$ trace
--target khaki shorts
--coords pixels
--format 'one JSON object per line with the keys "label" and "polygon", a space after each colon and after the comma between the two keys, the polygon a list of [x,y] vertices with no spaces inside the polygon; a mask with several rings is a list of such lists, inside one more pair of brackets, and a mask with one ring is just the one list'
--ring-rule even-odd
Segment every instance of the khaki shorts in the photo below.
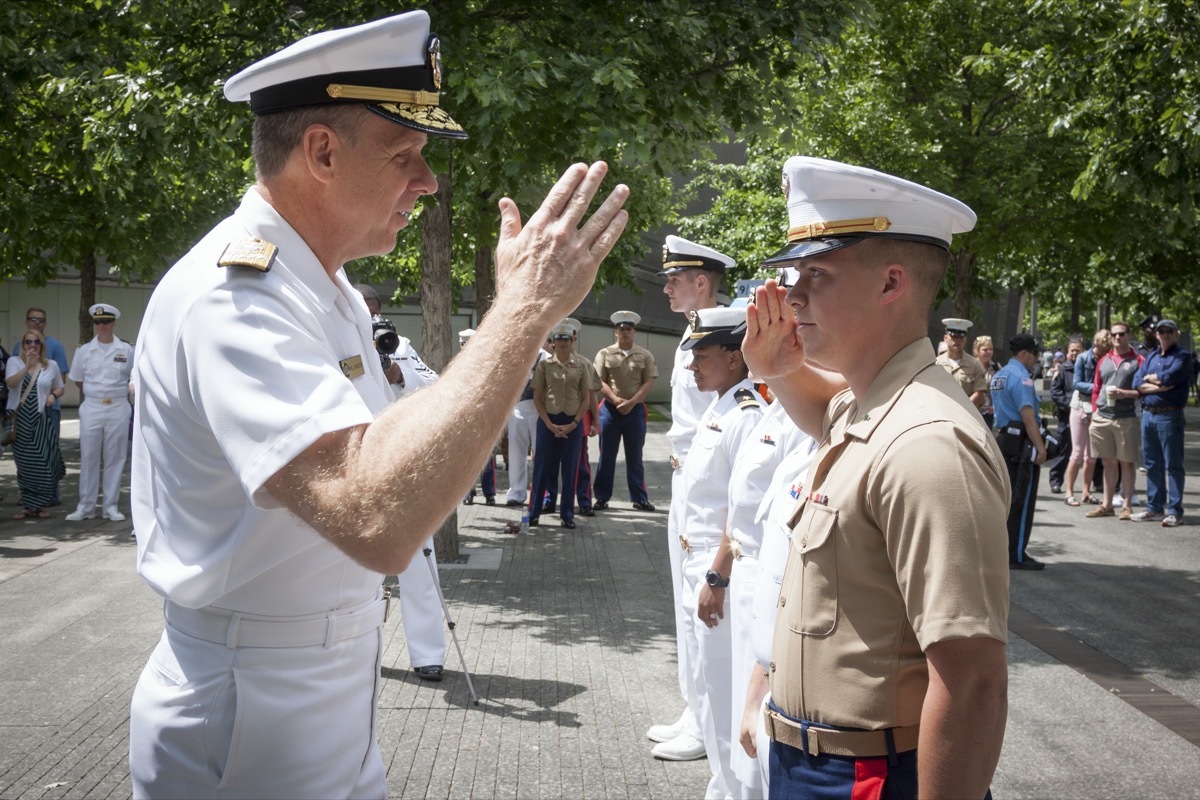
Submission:
{"label": "khaki shorts", "polygon": [[1135,417],[1110,420],[1097,413],[1092,419],[1089,430],[1089,434],[1092,456],[1098,459],[1115,459],[1121,462],[1133,463],[1137,461],[1140,442],[1139,420]]}

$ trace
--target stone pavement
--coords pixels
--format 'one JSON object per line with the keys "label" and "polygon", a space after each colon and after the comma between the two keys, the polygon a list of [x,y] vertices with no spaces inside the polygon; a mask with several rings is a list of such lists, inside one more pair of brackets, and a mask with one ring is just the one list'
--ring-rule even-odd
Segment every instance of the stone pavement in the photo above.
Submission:
{"label": "stone pavement", "polygon": [[[642,514],[623,502],[566,532],[549,516],[527,537],[500,532],[520,509],[474,505],[459,508],[460,537],[471,557],[465,568],[442,567],[441,581],[481,704],[472,706],[453,644],[449,646],[446,681],[422,683],[409,670],[398,613],[388,621],[378,729],[392,797],[610,797],[701,798],[708,774],[705,762],[665,763],[653,760],[644,732],[651,722],[672,720],[680,708],[675,676],[665,529],[669,481],[664,423],[652,423],[647,449],[647,480],[660,512]],[[1176,530],[1110,519],[1087,520],[1043,484],[1030,552],[1050,565],[1043,573],[1013,573],[1009,729],[992,793],[999,798],[1200,797],[1200,528],[1190,519]],[[49,521],[11,521],[17,492],[11,457],[0,462],[0,798],[128,798],[127,741],[128,700],[138,674],[161,629],[161,603],[134,575],[130,523],[62,521],[76,496],[75,422],[67,421],[63,427],[70,473],[63,485],[67,504]],[[1200,416],[1190,413],[1189,473],[1200,475]],[[1186,505],[1200,521],[1200,479],[1192,478]]]}

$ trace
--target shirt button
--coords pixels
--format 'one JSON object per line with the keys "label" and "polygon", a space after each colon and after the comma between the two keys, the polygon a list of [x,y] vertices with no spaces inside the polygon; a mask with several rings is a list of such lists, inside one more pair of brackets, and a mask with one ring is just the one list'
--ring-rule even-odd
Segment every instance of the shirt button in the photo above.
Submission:
{"label": "shirt button", "polygon": [[786,606],[786,597],[782,596],[781,596],[779,600],[779,606],[782,607]]}
{"label": "shirt button", "polygon": [[774,673],[776,671],[776,667],[775,662],[771,661],[769,665],[770,671],[770,672]]}
{"label": "shirt button", "polygon": [[802,538],[800,543],[801,547],[806,547],[807,545],[807,541],[806,537]]}

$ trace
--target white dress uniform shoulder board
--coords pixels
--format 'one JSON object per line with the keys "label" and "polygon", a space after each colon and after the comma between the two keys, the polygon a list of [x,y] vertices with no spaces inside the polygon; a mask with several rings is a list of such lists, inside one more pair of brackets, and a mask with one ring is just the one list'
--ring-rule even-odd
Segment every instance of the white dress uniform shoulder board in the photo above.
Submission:
{"label": "white dress uniform shoulder board", "polygon": [[269,272],[274,262],[278,252],[277,246],[269,242],[256,238],[249,238],[229,242],[218,261],[218,267],[244,267],[253,269],[263,273]]}
{"label": "white dress uniform shoulder board", "polygon": [[744,410],[760,407],[759,396],[751,390],[742,388],[736,391],[734,396],[740,409]]}

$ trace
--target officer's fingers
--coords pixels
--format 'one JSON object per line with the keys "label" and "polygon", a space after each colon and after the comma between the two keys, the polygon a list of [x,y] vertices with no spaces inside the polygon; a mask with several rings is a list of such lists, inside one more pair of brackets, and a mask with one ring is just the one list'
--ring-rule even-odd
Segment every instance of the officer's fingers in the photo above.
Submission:
{"label": "officer's fingers", "polygon": [[588,167],[581,163],[571,164],[547,195],[534,217],[543,218],[547,221],[555,220],[562,216],[581,182],[588,172]]}
{"label": "officer's fingers", "polygon": [[516,203],[508,197],[504,197],[499,202],[499,207],[501,218],[498,246],[503,246],[516,239],[522,229],[520,213]]}
{"label": "officer's fingers", "polygon": [[608,165],[602,161],[597,161],[586,168],[586,170],[571,192],[561,214],[562,221],[577,227],[583,219],[608,170]]}
{"label": "officer's fingers", "polygon": [[602,259],[616,242],[628,221],[628,214],[622,209],[630,194],[629,186],[620,183],[612,191],[593,215],[589,218],[580,231],[580,237],[584,246],[589,248],[598,260]]}

